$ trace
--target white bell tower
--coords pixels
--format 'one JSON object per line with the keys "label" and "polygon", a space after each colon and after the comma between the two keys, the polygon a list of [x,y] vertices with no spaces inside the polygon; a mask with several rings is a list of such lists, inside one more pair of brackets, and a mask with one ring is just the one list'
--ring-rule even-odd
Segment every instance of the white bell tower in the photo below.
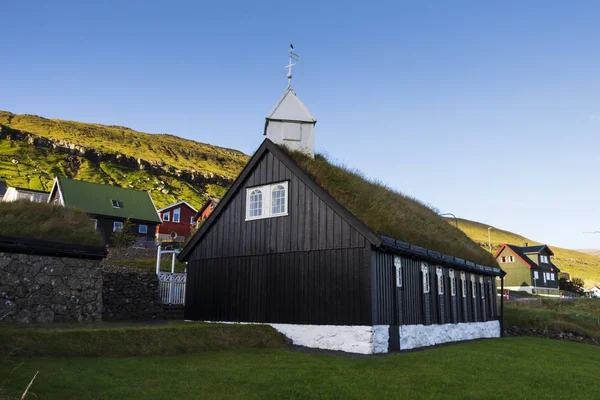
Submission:
{"label": "white bell tower", "polygon": [[293,53],[293,46],[290,44],[288,70],[288,85],[287,89],[266,118],[264,133],[270,140],[279,145],[284,145],[292,150],[302,152],[314,158],[314,128],[316,120],[291,88],[291,80],[292,76],[291,69],[295,64],[291,61],[300,59],[297,55]]}

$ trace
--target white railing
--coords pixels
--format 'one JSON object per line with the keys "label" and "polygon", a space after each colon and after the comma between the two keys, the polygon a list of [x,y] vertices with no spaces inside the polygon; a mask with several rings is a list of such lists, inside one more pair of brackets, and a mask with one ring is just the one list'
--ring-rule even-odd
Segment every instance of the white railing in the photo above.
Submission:
{"label": "white railing", "polygon": [[[156,271],[159,281],[159,293],[163,304],[185,304],[186,273],[175,273],[175,258],[179,251],[171,250],[162,250],[160,245],[157,250],[157,256]],[[164,254],[171,254],[171,272],[160,272],[161,260],[161,256]]]}

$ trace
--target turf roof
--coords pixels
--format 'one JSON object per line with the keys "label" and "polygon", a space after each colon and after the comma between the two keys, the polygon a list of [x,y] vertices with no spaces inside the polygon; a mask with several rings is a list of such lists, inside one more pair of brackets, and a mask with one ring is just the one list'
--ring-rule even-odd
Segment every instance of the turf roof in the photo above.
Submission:
{"label": "turf roof", "polygon": [[297,164],[334,198],[376,233],[418,246],[477,263],[490,266],[499,266],[493,256],[470,239],[461,231],[449,223],[431,208],[419,201],[389,188],[382,184],[368,180],[358,172],[350,171],[343,167],[332,164],[322,155],[318,154],[312,159],[300,153],[286,150]]}
{"label": "turf roof", "polygon": [[[58,182],[65,206],[69,206],[81,209],[89,214],[107,216],[125,219],[130,218],[131,220],[161,223],[151,198],[148,192],[114,186],[76,180],[61,177],[57,177]],[[118,202],[119,207],[113,207],[113,200]]]}
{"label": "turf roof", "polygon": [[104,242],[94,227],[88,215],[81,210],[44,203],[31,202],[27,200],[21,200],[14,202],[0,202],[0,236],[30,239],[45,240],[73,244],[103,246]]}

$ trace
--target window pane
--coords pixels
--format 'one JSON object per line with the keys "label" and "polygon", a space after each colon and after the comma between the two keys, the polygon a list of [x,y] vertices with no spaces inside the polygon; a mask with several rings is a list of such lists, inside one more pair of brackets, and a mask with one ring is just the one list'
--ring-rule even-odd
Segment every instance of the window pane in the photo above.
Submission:
{"label": "window pane", "polygon": [[249,217],[256,217],[262,215],[262,190],[257,189],[250,192],[249,203]]}
{"label": "window pane", "polygon": [[285,213],[286,209],[286,196],[285,189],[283,185],[276,185],[272,190],[272,215],[278,214]]}
{"label": "window pane", "polygon": [[177,223],[180,222],[180,209],[178,208],[173,211],[173,222]]}

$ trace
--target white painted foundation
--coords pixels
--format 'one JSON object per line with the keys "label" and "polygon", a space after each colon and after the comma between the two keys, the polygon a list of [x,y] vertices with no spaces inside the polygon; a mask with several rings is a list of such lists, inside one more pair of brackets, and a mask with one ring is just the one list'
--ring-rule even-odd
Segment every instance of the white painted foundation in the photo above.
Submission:
{"label": "white painted foundation", "polygon": [[431,325],[404,325],[399,327],[400,331],[400,350],[405,350],[437,345],[444,343],[462,341],[485,338],[496,338],[500,337],[500,325],[499,321],[490,321],[486,322],[466,323]]}
{"label": "white painted foundation", "polygon": [[[268,324],[288,338],[296,345],[320,349],[362,354],[380,354],[389,352],[389,325],[361,326],[317,325],[282,324]],[[489,321],[487,322],[432,325],[404,325],[399,327],[400,350],[406,350],[437,345],[444,343],[486,338],[495,338],[500,337],[500,326],[499,321]],[[238,324],[249,324],[245,322],[205,321],[211,323]]]}
{"label": "white painted foundation", "polygon": [[306,325],[284,324],[268,324],[287,337],[292,340],[293,344],[313,348],[340,351],[363,354],[385,353],[388,351],[389,331],[389,326],[385,325],[371,326],[348,326],[326,325]]}

